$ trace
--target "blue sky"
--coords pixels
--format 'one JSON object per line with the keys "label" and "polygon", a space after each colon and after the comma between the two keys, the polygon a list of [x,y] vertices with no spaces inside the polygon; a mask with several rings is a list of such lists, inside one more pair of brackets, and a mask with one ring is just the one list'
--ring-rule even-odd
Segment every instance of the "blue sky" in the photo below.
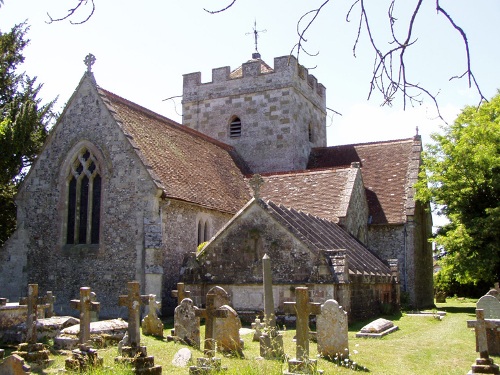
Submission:
{"label": "blue sky", "polygon": [[[67,21],[48,24],[48,12],[54,17],[63,16],[76,0],[6,0],[0,10],[0,30],[7,31],[15,24],[26,20],[31,28],[28,36],[31,42],[25,51],[26,61],[22,69],[45,85],[41,95],[48,100],[59,95],[58,103],[60,108],[66,103],[85,71],[83,59],[90,52],[98,58],[93,68],[98,85],[108,90],[180,122],[180,99],[176,105],[162,99],[182,94],[182,75],[201,70],[203,82],[211,81],[211,69],[223,66],[237,67],[250,58],[254,48],[252,29],[255,19],[259,30],[267,30],[259,37],[259,50],[264,60],[272,66],[274,57],[287,55],[297,41],[296,24],[302,14],[320,5],[324,1],[284,0],[267,1],[255,0],[239,0],[225,13],[210,15],[202,8],[219,9],[229,4],[230,0],[147,0],[140,2],[129,0],[96,0],[96,12],[84,25],[72,25]],[[380,107],[381,97],[376,94],[367,102],[374,53],[369,47],[366,33],[362,33],[356,59],[351,54],[357,31],[357,11],[353,13],[351,23],[344,20],[350,2],[331,1],[324,9],[307,34],[309,52],[319,52],[318,56],[311,57],[301,54],[301,61],[327,87],[327,106],[341,112],[343,116],[333,116],[328,122],[328,145],[412,137],[418,125],[425,142],[429,142],[428,133],[439,130],[442,121],[435,119],[436,113],[432,102],[426,99],[423,105],[404,111],[399,101],[392,108]],[[458,33],[453,30],[443,16],[436,13],[433,1],[424,1],[421,12],[416,20],[414,35],[417,40],[415,48],[408,52],[408,71],[412,79],[438,95],[441,111],[450,122],[464,105],[477,105],[478,96],[475,90],[468,88],[466,80],[449,81],[449,77],[463,73],[466,65],[463,43]],[[500,2],[496,0],[441,0],[441,4],[466,32],[470,43],[473,70],[485,96],[492,98],[500,84],[498,37],[500,33]],[[374,33],[379,37],[387,36],[386,0],[378,0],[376,6],[368,9]],[[404,23],[416,1],[400,0],[407,8],[396,8],[398,23]],[[90,9],[83,9],[72,18],[77,21],[86,17]]]}

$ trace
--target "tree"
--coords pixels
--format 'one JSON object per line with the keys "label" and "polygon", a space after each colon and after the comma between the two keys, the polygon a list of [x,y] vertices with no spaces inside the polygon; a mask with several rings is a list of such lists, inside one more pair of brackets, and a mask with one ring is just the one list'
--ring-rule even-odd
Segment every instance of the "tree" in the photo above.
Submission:
{"label": "tree", "polygon": [[448,216],[450,223],[442,227],[435,237],[435,241],[445,252],[441,260],[444,274],[451,280],[455,280],[463,284],[482,281],[493,283],[500,277],[500,93],[489,102],[485,102],[479,107],[466,107],[452,125],[445,127],[443,135],[433,133],[432,138],[435,142],[424,155],[424,163],[425,171],[421,172],[421,178],[417,186],[417,200],[430,201],[436,205],[439,214]]}
{"label": "tree", "polygon": [[42,146],[48,134],[48,126],[54,115],[52,109],[55,101],[45,104],[41,104],[41,99],[37,98],[43,85],[36,84],[36,78],[30,78],[24,73],[17,73],[17,67],[25,61],[22,52],[29,42],[25,37],[29,28],[24,23],[14,26],[10,33],[0,33],[0,131],[0,247],[15,229],[16,217],[16,210],[14,199],[17,189]]}
{"label": "tree", "polygon": [[[405,14],[400,9],[405,2],[401,0],[390,0],[371,2],[364,0],[349,0],[350,6],[345,18],[347,22],[355,21],[357,25],[357,35],[353,36],[353,55],[356,56],[357,49],[361,39],[366,37],[374,54],[372,75],[368,91],[368,100],[377,91],[382,97],[381,104],[391,106],[398,96],[402,99],[403,107],[421,104],[426,96],[435,104],[438,115],[442,120],[437,99],[438,92],[431,92],[419,83],[419,78],[410,78],[408,66],[408,52],[417,42],[416,27],[417,23],[425,23],[425,19],[421,17],[423,0],[417,0],[409,14]],[[450,74],[450,79],[456,79],[467,78],[469,87],[474,86],[477,91],[480,103],[486,100],[474,75],[471,62],[469,44],[466,33],[454,20],[453,16],[442,5],[440,0],[435,0],[435,9],[437,14],[442,16],[444,21],[457,33],[457,37],[463,42],[465,58],[463,71]],[[312,53],[306,49],[307,40],[306,34],[317,18],[324,13],[334,2],[330,0],[321,0],[317,8],[311,10],[302,15],[297,22],[297,42],[291,50],[290,55],[295,54],[298,61],[301,53],[311,56],[317,55],[317,52]],[[96,0],[73,0],[73,5],[64,16],[54,18],[49,14],[49,23],[57,21],[69,20],[72,24],[81,24],[87,22],[96,11]],[[382,33],[374,32],[373,19],[381,16],[376,12],[382,7],[386,8],[386,29]],[[207,13],[216,14],[227,11],[238,3],[238,0],[227,0],[227,5],[219,9],[204,9]]]}

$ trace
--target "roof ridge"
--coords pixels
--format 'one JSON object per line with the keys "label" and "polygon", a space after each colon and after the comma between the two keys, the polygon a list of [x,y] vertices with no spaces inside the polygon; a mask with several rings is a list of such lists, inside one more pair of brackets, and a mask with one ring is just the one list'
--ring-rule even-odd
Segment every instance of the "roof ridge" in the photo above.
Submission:
{"label": "roof ridge", "polygon": [[202,139],[206,141],[216,145],[228,151],[235,151],[234,147],[206,135],[193,129],[183,125],[169,118],[140,105],[118,95],[103,88],[98,86],[98,90],[103,92],[106,97],[110,96],[131,108],[141,112],[151,117],[167,123],[168,124],[180,130]]}
{"label": "roof ridge", "polygon": [[[258,174],[264,177],[283,176],[290,176],[302,174],[317,174],[330,172],[338,170],[348,170],[352,167],[345,165],[347,166],[326,167],[306,169],[297,170],[293,170],[273,172],[262,172]],[[253,175],[258,173],[253,173],[245,176],[249,178],[253,176]]]}
{"label": "roof ridge", "polygon": [[406,142],[415,141],[415,137],[411,137],[409,138],[405,138],[390,140],[380,141],[376,141],[360,143],[345,144],[339,145],[328,146],[320,147],[316,147],[312,148],[312,150],[316,150],[334,148],[347,147],[358,146],[373,145],[380,144],[399,143]]}

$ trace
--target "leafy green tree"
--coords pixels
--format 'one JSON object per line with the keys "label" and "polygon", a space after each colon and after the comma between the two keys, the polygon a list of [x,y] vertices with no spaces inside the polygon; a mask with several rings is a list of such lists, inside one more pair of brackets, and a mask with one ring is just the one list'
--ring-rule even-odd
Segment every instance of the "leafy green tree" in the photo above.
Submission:
{"label": "leafy green tree", "polygon": [[433,134],[432,138],[435,142],[424,155],[424,166],[427,173],[422,172],[420,181],[417,185],[417,199],[424,201],[430,201],[438,207],[439,213],[447,216],[451,222],[439,230],[435,239],[438,246],[445,250],[441,260],[443,272],[447,274],[444,278],[457,281],[462,284],[484,281],[490,283],[499,280],[500,272],[500,93],[489,102],[484,103],[479,107],[466,107],[451,126],[444,128],[444,135]]}
{"label": "leafy green tree", "polygon": [[29,28],[23,23],[13,27],[9,33],[0,33],[0,152],[0,247],[15,229],[16,217],[16,210],[14,199],[17,189],[42,146],[48,134],[48,126],[53,117],[52,107],[55,101],[43,105],[38,97],[42,86],[36,83],[36,78],[30,78],[24,73],[17,73],[19,65],[24,62],[23,49],[30,43],[26,38],[26,34]]}

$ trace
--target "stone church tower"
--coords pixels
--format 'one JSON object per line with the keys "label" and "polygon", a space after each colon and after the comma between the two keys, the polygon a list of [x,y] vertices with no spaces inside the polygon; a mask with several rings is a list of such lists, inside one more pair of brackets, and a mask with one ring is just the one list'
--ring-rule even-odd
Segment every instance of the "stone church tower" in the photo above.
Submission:
{"label": "stone church tower", "polygon": [[229,66],[212,69],[212,82],[201,83],[201,72],[184,74],[183,93],[183,124],[222,142],[234,147],[247,163],[254,173],[300,170],[306,169],[311,149],[326,146],[326,102],[325,87],[291,56],[274,58],[274,69],[261,60],[259,54],[254,54],[253,59],[231,72]]}

